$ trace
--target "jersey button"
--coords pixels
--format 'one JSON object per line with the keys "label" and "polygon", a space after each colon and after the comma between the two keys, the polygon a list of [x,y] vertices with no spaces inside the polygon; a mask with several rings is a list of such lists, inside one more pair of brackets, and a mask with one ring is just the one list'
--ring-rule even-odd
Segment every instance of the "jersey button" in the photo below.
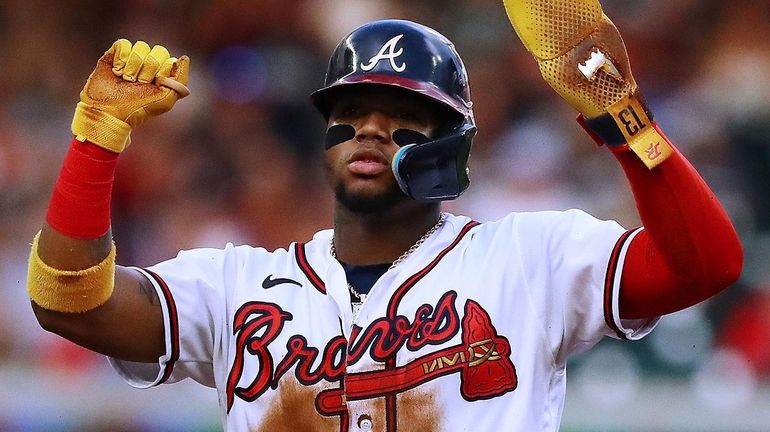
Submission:
{"label": "jersey button", "polygon": [[359,416],[357,423],[359,428],[363,431],[367,431],[365,432],[371,431],[373,427],[373,423],[370,415],[366,414],[362,414],[364,415]]}

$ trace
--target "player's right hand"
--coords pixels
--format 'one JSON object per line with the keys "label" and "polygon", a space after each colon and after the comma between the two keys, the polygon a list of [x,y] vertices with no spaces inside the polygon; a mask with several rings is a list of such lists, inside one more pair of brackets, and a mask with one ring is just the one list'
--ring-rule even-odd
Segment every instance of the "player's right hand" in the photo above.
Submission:
{"label": "player's right hand", "polygon": [[185,55],[179,58],[171,57],[167,49],[157,44],[152,49],[144,41],[138,41],[134,44],[125,39],[120,39],[113,44],[98,61],[96,67],[89,77],[82,91],[72,122],[72,131],[78,140],[91,142],[115,153],[121,153],[130,143],[130,130],[150,117],[161,114],[170,110],[178,99],[188,95],[189,58]]}

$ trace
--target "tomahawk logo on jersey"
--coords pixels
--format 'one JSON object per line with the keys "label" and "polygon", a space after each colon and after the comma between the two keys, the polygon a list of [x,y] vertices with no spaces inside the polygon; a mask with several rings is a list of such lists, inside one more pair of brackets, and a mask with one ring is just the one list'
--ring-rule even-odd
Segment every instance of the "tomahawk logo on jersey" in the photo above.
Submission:
{"label": "tomahawk logo on jersey", "polygon": [[[566,355],[587,349],[605,335],[637,338],[649,332],[652,321],[621,322],[617,310],[617,290],[625,247],[632,236],[615,223],[599,221],[580,211],[513,214],[498,222],[479,224],[464,217],[448,215],[446,223],[407,259],[378,279],[357,317],[353,317],[344,270],[329,252],[330,230],[319,232],[312,241],[272,252],[245,246],[188,251],[144,271],[155,283],[166,312],[167,354],[153,372],[137,369],[133,363],[112,360],[114,365],[133,385],[148,386],[190,378],[219,389],[227,430],[259,430],[269,417],[296,428],[308,421],[315,430],[341,431],[358,430],[360,420],[380,431],[413,430],[416,423],[423,430],[467,429],[494,430],[494,424],[506,424],[517,430],[556,428],[561,413]],[[300,283],[267,289],[261,286],[265,280],[292,280]]]}

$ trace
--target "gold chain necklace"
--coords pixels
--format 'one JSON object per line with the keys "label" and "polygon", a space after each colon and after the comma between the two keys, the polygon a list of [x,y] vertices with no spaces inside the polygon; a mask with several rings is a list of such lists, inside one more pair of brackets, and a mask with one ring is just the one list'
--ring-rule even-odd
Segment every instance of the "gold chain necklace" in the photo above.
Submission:
{"label": "gold chain necklace", "polygon": [[[388,270],[390,270],[394,268],[402,262],[409,256],[443,225],[446,219],[446,215],[442,212],[436,224],[432,227],[420,238],[402,254],[397,259],[393,261]],[[351,295],[351,301],[354,319],[356,317],[368,295],[368,294],[358,292],[348,281],[347,285]],[[333,258],[337,259],[336,249],[334,243],[334,236],[330,240],[330,252]]]}

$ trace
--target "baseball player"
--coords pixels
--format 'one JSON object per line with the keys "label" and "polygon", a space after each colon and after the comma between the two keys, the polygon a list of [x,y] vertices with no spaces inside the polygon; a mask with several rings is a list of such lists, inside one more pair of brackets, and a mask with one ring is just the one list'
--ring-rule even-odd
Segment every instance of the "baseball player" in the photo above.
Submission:
{"label": "baseball player", "polygon": [[[110,230],[110,193],[117,157],[128,145],[130,131],[148,118],[169,110],[187,91],[189,59],[171,57],[164,47],[119,40],[103,55],[84,87],[72,121],[73,140],[52,195],[45,223],[31,248],[28,288],[39,323],[46,329],[108,356],[115,370],[132,385],[146,388],[187,378],[217,389],[226,431],[557,431],[562,416],[567,358],[596,344],[604,336],[637,340],[652,330],[659,316],[691,306],[721,291],[739,278],[743,251],[733,227],[711,190],[657,126],[634,81],[619,33],[595,0],[505,0],[505,8],[518,35],[535,58],[546,81],[580,113],[579,121],[596,141],[610,149],[627,176],[644,226],[630,230],[577,210],[511,214],[488,224],[441,211],[441,202],[458,197],[468,186],[468,158],[476,130],[466,69],[450,41],[429,27],[403,20],[381,20],[362,25],[342,40],[332,54],[324,86],[311,99],[329,124],[323,141],[325,174],[336,198],[333,227],[275,252],[247,245],[182,251],[174,259],[146,268],[116,266]],[[502,84],[516,71],[500,71]]]}

